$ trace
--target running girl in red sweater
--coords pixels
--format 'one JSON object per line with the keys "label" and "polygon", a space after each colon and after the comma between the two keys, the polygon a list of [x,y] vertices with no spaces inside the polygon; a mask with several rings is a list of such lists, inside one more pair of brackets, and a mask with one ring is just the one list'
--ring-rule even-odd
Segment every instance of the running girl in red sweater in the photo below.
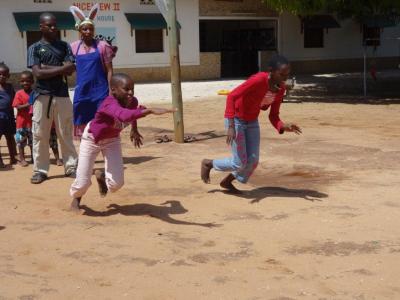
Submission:
{"label": "running girl in red sweater", "polygon": [[277,55],[270,60],[269,65],[269,72],[260,72],[252,76],[246,81],[231,92],[227,97],[225,113],[225,126],[227,130],[227,144],[232,146],[232,157],[212,160],[208,159],[203,160],[201,166],[201,178],[206,183],[210,183],[210,172],[212,168],[218,171],[228,171],[232,172],[221,181],[220,186],[232,193],[237,193],[241,192],[231,183],[235,180],[245,184],[256,168],[259,160],[260,132],[258,117],[260,110],[266,110],[270,107],[269,119],[272,124],[280,134],[287,132],[301,133],[300,127],[295,124],[282,122],[279,117],[280,106],[286,89],[285,82],[288,78],[290,71],[290,66],[288,61],[285,57]]}

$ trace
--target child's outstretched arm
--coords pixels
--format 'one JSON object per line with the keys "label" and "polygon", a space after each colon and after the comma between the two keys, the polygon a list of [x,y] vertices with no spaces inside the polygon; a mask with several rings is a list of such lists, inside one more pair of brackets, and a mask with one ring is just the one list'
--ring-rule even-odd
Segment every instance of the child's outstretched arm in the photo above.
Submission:
{"label": "child's outstretched arm", "polygon": [[109,103],[103,106],[101,112],[118,120],[121,122],[131,122],[140,118],[146,116],[150,114],[160,115],[168,113],[172,113],[178,110],[174,108],[172,109],[156,108],[147,108],[140,106],[134,109],[124,108],[119,105],[113,103]]}
{"label": "child's outstretched arm", "polygon": [[177,108],[168,109],[160,108],[146,108],[142,110],[143,116],[146,116],[150,114],[159,115],[170,113],[172,113],[177,112]]}
{"label": "child's outstretched arm", "polygon": [[[135,146],[135,148],[140,148],[143,144],[143,136],[139,133],[136,120],[134,120],[131,125],[130,138],[131,142],[133,142]],[[177,109],[173,109],[153,108],[147,108],[143,106],[139,106],[138,110],[139,109],[141,109],[141,117],[151,114],[159,115],[167,113],[172,113],[177,111]]]}

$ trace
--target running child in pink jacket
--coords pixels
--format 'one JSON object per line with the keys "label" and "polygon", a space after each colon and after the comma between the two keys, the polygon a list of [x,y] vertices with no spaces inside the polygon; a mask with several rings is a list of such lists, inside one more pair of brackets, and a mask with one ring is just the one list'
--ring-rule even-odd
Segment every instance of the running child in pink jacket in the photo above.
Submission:
{"label": "running child in pink jacket", "polygon": [[79,212],[81,199],[91,185],[91,177],[93,172],[93,168],[97,155],[102,152],[105,162],[105,172],[97,170],[95,174],[99,187],[100,195],[104,197],[108,191],[114,192],[120,189],[124,185],[123,163],[120,134],[123,129],[130,124],[132,124],[133,130],[133,138],[135,145],[139,147],[142,143],[142,137],[137,130],[136,119],[152,114],[158,115],[175,112],[177,109],[146,108],[138,105],[138,101],[134,96],[134,82],[127,74],[116,74],[111,77],[110,86],[112,96],[108,96],[102,103],[95,115],[94,119],[87,125],[83,133],[80,146],[77,174],[76,178],[70,189],[70,194],[73,199],[71,205],[71,210]]}

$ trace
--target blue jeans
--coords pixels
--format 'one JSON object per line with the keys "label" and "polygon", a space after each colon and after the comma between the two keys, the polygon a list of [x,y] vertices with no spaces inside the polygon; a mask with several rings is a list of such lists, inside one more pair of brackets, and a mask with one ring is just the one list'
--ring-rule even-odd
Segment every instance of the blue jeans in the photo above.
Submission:
{"label": "blue jeans", "polygon": [[[236,118],[234,120],[236,136],[232,144],[232,157],[213,160],[213,169],[220,171],[232,171],[233,176],[241,183],[246,183],[258,165],[259,158],[260,138],[260,130],[258,120],[250,121],[246,121]],[[225,127],[228,128],[229,124],[229,120],[225,118]]]}

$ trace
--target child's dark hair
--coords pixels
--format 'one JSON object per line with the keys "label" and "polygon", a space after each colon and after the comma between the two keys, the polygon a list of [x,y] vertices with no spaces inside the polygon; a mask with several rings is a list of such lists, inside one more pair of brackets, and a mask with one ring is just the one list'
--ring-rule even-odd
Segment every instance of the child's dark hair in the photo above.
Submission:
{"label": "child's dark hair", "polygon": [[10,71],[9,67],[3,62],[0,62],[0,69],[4,69],[8,71]]}
{"label": "child's dark hair", "polygon": [[268,64],[268,69],[271,71],[275,71],[279,69],[284,65],[289,65],[289,62],[287,58],[283,56],[279,55],[274,55],[270,60]]}
{"label": "child's dark hair", "polygon": [[20,73],[21,77],[24,76],[31,78],[33,82],[34,78],[33,73],[30,71],[27,70]]}
{"label": "child's dark hair", "polygon": [[123,81],[132,80],[132,78],[128,75],[124,73],[114,73],[112,77],[110,82],[110,86],[113,87],[115,87],[121,84]]}

